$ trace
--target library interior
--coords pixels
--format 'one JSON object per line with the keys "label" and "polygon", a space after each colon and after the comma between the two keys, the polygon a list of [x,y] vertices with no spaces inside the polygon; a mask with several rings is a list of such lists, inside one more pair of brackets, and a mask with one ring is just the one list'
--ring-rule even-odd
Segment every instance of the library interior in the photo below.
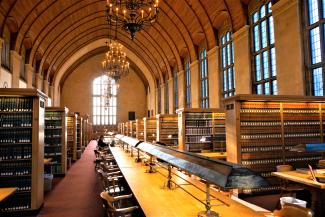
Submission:
{"label": "library interior", "polygon": [[119,216],[156,217],[318,217],[325,217],[325,0],[27,0],[0,0],[0,217],[59,217],[115,217]]}

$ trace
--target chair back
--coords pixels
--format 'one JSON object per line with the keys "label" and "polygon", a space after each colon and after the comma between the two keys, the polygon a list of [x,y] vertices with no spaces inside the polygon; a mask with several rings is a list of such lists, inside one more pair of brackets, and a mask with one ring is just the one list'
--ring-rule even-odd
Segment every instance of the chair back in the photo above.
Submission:
{"label": "chair back", "polygon": [[104,205],[107,210],[111,212],[115,212],[116,210],[116,209],[113,205],[112,203],[115,201],[114,198],[109,195],[108,192],[104,191],[100,193],[100,197],[102,198],[103,202]]}

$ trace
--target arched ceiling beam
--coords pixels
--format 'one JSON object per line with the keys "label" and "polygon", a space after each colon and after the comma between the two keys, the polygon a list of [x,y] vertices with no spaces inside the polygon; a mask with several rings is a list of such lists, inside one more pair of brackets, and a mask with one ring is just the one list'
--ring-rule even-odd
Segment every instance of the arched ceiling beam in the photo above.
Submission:
{"label": "arched ceiling beam", "polygon": [[[57,103],[59,95],[59,87],[60,81],[63,76],[66,72],[69,67],[81,57],[90,51],[102,46],[105,43],[106,39],[100,39],[98,40],[92,41],[88,44],[84,46],[77,52],[76,52],[65,61],[58,71],[53,79],[54,91],[54,97],[55,95],[54,102],[56,106],[58,104]],[[144,74],[148,81],[149,87],[153,91],[156,87],[156,80],[152,75],[149,70],[146,66],[144,62],[139,58],[138,54],[135,54],[130,50],[126,47],[125,48],[125,52],[126,52],[128,57],[132,62],[136,62],[138,67],[140,68],[142,73]]]}
{"label": "arched ceiling beam", "polygon": [[[104,59],[104,54],[107,50],[107,47],[103,46],[103,47],[96,48],[96,49],[89,52],[84,55],[77,60],[79,61],[74,62],[68,69],[61,79],[60,84],[60,85],[61,90],[66,80],[69,76],[71,74],[83,63],[89,59],[95,56],[102,54],[102,55]],[[143,83],[145,87],[146,90],[149,84],[146,78],[141,71],[136,65],[136,64],[131,61],[131,60],[127,60],[131,62],[130,67],[139,77],[140,79]]]}
{"label": "arched ceiling beam", "polygon": [[[55,54],[54,61],[53,60],[50,67],[54,72],[57,65],[58,58],[63,58],[62,54],[64,53],[67,54],[71,54],[71,52],[67,52],[69,48],[70,50],[77,46],[78,46],[78,39],[82,40],[86,37],[92,37],[89,32],[88,34],[87,32],[82,35],[79,35],[78,38],[72,38],[69,43],[67,43],[62,47],[60,48],[60,52]],[[153,60],[151,59],[150,58],[150,52],[148,52],[145,45],[140,41],[138,41],[137,44],[140,48],[141,45],[142,49],[142,55],[141,55],[142,57],[145,52],[148,59],[149,60]],[[128,35],[125,37],[123,37],[127,40],[122,44],[125,44],[127,46],[132,46],[136,45],[128,38]],[[106,29],[98,29],[99,31],[102,30],[102,37],[106,37],[107,36],[106,32],[109,31]],[[154,65],[156,65],[156,69],[153,69],[153,71],[158,73],[160,69],[157,63],[153,62]],[[121,39],[121,33],[119,38],[118,36],[118,39]],[[69,44],[73,45],[74,46],[69,46]],[[125,34],[127,34],[127,33],[122,32]],[[54,69],[53,67],[54,65]]]}

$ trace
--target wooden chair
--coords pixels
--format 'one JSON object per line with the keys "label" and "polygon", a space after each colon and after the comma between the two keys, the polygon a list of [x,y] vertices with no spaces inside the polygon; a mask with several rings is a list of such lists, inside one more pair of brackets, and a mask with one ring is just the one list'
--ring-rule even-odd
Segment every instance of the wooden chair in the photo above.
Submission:
{"label": "wooden chair", "polygon": [[[304,190],[304,189],[301,185],[290,183],[290,181],[286,180],[280,179],[280,186],[281,184],[280,193],[280,198],[282,197],[284,193],[289,193],[290,196],[294,196],[293,194],[298,191]],[[278,165],[277,168],[277,172],[281,172],[292,171],[294,170],[292,166],[290,165]],[[279,200],[276,207],[279,208],[280,208],[280,200]]]}
{"label": "wooden chair", "polygon": [[99,168],[98,172],[101,182],[102,188],[103,190],[108,192],[112,195],[118,195],[125,191],[125,189],[121,181],[124,177],[122,176],[120,171],[113,172],[111,173],[107,173],[100,169]]}
{"label": "wooden chair", "polygon": [[119,207],[116,207],[112,204],[116,204],[116,202],[120,202],[122,200],[128,199],[132,198],[132,194],[127,195],[123,195],[115,197],[113,197],[108,194],[108,192],[104,191],[105,192],[101,192],[100,196],[103,202],[103,205],[106,210],[108,216],[111,217],[124,217],[131,216],[132,212],[140,207],[136,206],[124,207],[123,208]]}
{"label": "wooden chair", "polygon": [[311,209],[305,208],[297,205],[291,204],[284,204],[281,210],[276,210],[272,213],[276,216],[285,217],[313,217],[313,213]]}

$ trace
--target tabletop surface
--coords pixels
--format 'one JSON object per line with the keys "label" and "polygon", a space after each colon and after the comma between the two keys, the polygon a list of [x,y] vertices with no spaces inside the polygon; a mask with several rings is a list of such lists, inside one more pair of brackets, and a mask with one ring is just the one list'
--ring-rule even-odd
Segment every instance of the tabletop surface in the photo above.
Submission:
{"label": "tabletop surface", "polygon": [[11,195],[16,191],[17,191],[17,188],[13,187],[9,188],[0,188],[0,202],[1,202]]}
{"label": "tabletop surface", "polygon": [[[173,190],[163,187],[165,182],[167,181],[167,170],[162,167],[157,166],[156,169],[159,171],[155,173],[145,173],[147,167],[139,163],[135,163],[134,158],[130,157],[130,153],[125,153],[120,147],[111,147],[112,152],[124,176],[138,201],[146,216],[157,216],[161,217],[166,216],[184,216],[188,217],[193,216],[197,216],[198,212],[206,210],[204,204],[198,201],[198,200],[205,201],[206,195],[204,191],[206,186],[200,182],[202,186],[196,187],[174,175],[172,180],[174,181],[185,189],[177,188]],[[220,201],[214,199],[211,203],[218,206],[213,206],[212,210],[218,212],[222,217],[232,216],[236,213],[241,213],[241,217],[248,216],[253,217],[264,216],[261,212],[257,212],[225,196],[218,192],[212,192],[213,197],[220,199]],[[195,195],[196,199],[189,194],[185,192],[185,190]]]}
{"label": "tabletop surface", "polygon": [[[322,183],[314,181],[311,179],[311,175],[306,173],[299,172],[295,171],[289,171],[285,172],[273,172],[272,174],[283,179],[285,179],[296,182],[302,184],[317,188],[321,189],[325,189],[325,183]],[[323,171],[323,170],[317,170],[319,171]],[[325,169],[324,171],[325,172]]]}

